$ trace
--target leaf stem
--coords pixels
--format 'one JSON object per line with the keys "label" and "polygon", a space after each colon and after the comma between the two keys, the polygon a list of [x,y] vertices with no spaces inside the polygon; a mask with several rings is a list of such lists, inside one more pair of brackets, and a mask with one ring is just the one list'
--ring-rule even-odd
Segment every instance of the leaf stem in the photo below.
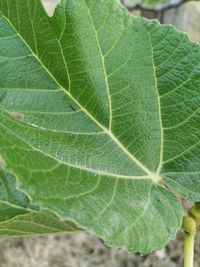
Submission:
{"label": "leaf stem", "polygon": [[194,259],[194,245],[195,235],[187,233],[185,233],[184,248],[184,267],[193,267]]}
{"label": "leaf stem", "polygon": [[194,261],[194,244],[197,228],[199,226],[200,218],[200,203],[196,202],[194,207],[190,210],[188,214],[184,216],[182,227],[183,231],[185,232],[184,249],[184,267],[193,267]]}

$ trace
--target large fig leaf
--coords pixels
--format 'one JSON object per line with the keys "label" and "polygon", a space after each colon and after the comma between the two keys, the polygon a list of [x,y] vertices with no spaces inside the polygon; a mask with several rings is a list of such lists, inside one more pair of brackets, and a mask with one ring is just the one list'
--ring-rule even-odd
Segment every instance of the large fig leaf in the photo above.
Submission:
{"label": "large fig leaf", "polygon": [[32,204],[42,209],[54,212],[61,218],[76,222],[79,227],[92,231],[103,238],[107,244],[114,246],[124,246],[131,250],[147,253],[164,245],[174,237],[181,224],[182,218],[182,209],[175,192],[190,200],[200,200],[199,164],[200,160],[200,126],[199,122],[200,80],[200,46],[190,42],[186,35],[177,32],[173,27],[160,25],[156,22],[132,17],[116,0],[63,0],[56,10],[53,17],[48,17],[39,0],[0,0],[0,111],[0,151],[7,169],[16,175],[18,188],[24,191]]}

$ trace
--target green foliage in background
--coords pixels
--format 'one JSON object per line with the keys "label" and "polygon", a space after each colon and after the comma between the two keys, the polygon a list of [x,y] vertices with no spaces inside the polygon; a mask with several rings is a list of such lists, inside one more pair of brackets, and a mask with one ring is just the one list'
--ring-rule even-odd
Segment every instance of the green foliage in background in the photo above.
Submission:
{"label": "green foliage in background", "polygon": [[53,17],[48,17],[40,1],[26,0],[0,0],[0,150],[1,158],[0,217],[0,232],[2,236],[45,233],[75,229],[72,223],[60,223],[54,213],[62,220],[74,222],[78,227],[94,232],[112,246],[127,248],[144,254],[164,246],[169,240],[174,238],[182,222],[183,212],[178,195],[194,202],[200,200],[200,125],[199,103],[200,99],[200,46],[192,43],[185,34],[179,33],[171,26],[161,26],[156,22],[130,16],[126,10],[114,0],[64,0],[57,8]]}
{"label": "green foliage in background", "polygon": [[165,3],[170,2],[167,0],[144,0],[143,3],[144,5],[150,8],[154,8],[159,5]]}

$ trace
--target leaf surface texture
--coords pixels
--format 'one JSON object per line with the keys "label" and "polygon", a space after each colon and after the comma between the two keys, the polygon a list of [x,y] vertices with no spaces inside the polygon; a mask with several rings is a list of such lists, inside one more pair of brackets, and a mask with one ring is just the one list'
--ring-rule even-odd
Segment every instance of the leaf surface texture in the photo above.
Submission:
{"label": "leaf surface texture", "polygon": [[39,0],[28,0],[6,1],[0,0],[0,68],[1,72],[0,85],[0,153],[5,162],[6,168],[16,175],[19,188],[24,191],[31,202],[42,210],[54,212],[63,219],[67,219],[77,223],[79,227],[93,231],[110,245],[124,247],[144,254],[161,247],[174,237],[182,222],[182,209],[178,200],[171,189],[189,200],[200,201],[199,166],[200,159],[199,146],[200,129],[199,124],[200,78],[200,46],[190,42],[187,36],[178,32],[172,26],[161,26],[156,22],[130,16],[127,11],[114,0],[81,0],[77,1],[65,0],[57,7],[53,17],[48,17]]}

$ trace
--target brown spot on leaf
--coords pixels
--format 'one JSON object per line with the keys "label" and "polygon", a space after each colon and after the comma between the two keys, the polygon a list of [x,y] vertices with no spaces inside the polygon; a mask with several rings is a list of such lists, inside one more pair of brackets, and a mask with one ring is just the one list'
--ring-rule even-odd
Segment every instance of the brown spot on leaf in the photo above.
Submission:
{"label": "brown spot on leaf", "polygon": [[16,112],[10,112],[10,115],[14,118],[19,121],[22,121],[24,117],[24,115]]}

